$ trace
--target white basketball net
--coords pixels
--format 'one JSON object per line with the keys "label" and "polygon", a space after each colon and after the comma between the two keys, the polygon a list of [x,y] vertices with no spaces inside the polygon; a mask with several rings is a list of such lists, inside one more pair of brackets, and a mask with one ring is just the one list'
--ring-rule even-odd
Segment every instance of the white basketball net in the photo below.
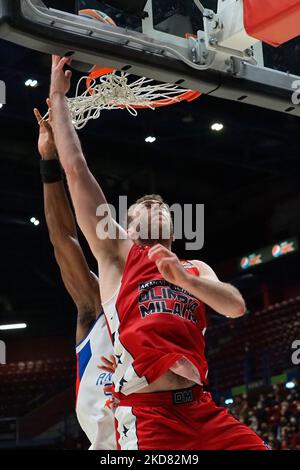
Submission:
{"label": "white basketball net", "polygon": [[179,102],[178,96],[188,91],[173,84],[164,83],[160,84],[153,84],[154,80],[145,77],[137,79],[131,83],[128,79],[131,75],[125,72],[118,73],[113,72],[92,81],[89,89],[80,94],[80,88],[84,80],[85,83],[88,77],[82,77],[77,84],[76,92],[76,96],[68,99],[69,108],[74,126],[77,130],[82,129],[87,123],[90,120],[99,118],[102,110],[112,110],[121,109],[120,106],[124,107],[133,116],[137,116],[137,110],[132,107],[138,105],[154,109],[153,102],[157,100],[168,99],[173,103]]}

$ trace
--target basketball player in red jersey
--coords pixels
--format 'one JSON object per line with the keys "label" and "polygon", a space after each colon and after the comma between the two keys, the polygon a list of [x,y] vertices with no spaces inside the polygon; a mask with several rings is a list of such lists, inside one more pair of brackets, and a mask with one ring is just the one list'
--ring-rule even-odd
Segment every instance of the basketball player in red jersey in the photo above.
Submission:
{"label": "basketball player in red jersey", "polygon": [[50,94],[52,106],[54,135],[61,163],[65,171],[78,222],[101,268],[100,286],[103,305],[113,344],[117,367],[113,377],[114,393],[118,404],[115,415],[118,449],[161,450],[165,449],[194,450],[208,449],[221,450],[265,450],[266,446],[256,434],[229,415],[225,409],[217,407],[203,388],[207,375],[207,365],[204,352],[204,335],[206,327],[204,308],[205,303],[222,315],[234,318],[245,314],[245,304],[241,295],[233,286],[220,282],[211,268],[201,261],[180,261],[172,251],[172,233],[168,240],[159,237],[144,239],[136,238],[138,226],[150,221],[151,226],[159,226],[159,234],[173,228],[169,210],[160,198],[154,195],[143,197],[128,212],[129,225],[127,234],[113,219],[105,197],[99,185],[89,170],[78,137],[72,124],[66,97],[70,87],[71,71],[64,71],[64,66],[70,63],[70,59],[53,56]]}

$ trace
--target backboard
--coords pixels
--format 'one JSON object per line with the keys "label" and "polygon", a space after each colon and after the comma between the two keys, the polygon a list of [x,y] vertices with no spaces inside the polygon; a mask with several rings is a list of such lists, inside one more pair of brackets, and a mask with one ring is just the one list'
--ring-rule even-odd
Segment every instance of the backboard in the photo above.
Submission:
{"label": "backboard", "polygon": [[[49,54],[72,54],[75,62],[83,64],[82,69],[90,70],[91,65],[96,64],[128,71],[134,75],[152,78],[162,82],[179,84],[184,88],[198,91],[219,98],[237,101],[300,116],[300,107],[292,103],[292,96],[295,91],[294,85],[299,79],[297,67],[298,61],[285,61],[283,49],[293,50],[294,44],[288,44],[281,48],[274,49],[263,45],[260,41],[246,34],[243,23],[243,0],[134,0],[130,2],[123,0],[24,0],[0,0],[0,38]],[[104,11],[116,21],[117,27],[100,24],[96,20],[78,17],[78,9],[92,8]]]}
{"label": "backboard", "polygon": [[[201,13],[193,1],[177,0],[152,0],[152,9],[154,29],[158,31],[165,32],[180,37],[184,37],[186,33],[196,34],[199,29],[203,30],[203,21]],[[124,3],[132,3],[130,2],[107,2],[100,0],[78,0],[77,7],[79,9],[89,8],[98,9],[112,16],[118,25],[137,30],[142,30],[142,22],[138,14],[138,8],[136,15],[123,11],[112,6],[119,3],[120,7]],[[204,3],[207,8],[216,10],[217,6],[217,0],[208,0]],[[148,2],[141,2],[142,5]]]}
{"label": "backboard", "polygon": [[[170,34],[179,37],[184,37],[187,32],[196,35],[199,30],[204,31],[203,17],[193,0],[152,0],[153,25],[155,30],[161,32]],[[283,45],[278,48],[274,48],[264,44],[262,46],[262,54],[263,64],[269,68],[295,74],[300,75],[299,51],[300,47],[300,36],[287,44]],[[142,32],[142,20],[136,15],[128,13],[112,6],[134,3],[143,5],[148,2],[143,1],[129,2],[122,0],[113,0],[106,2],[102,0],[77,0],[76,10],[87,8],[98,9],[105,12],[115,20],[118,25],[129,29]],[[210,10],[217,11],[218,7],[218,0],[203,0],[202,4]]]}

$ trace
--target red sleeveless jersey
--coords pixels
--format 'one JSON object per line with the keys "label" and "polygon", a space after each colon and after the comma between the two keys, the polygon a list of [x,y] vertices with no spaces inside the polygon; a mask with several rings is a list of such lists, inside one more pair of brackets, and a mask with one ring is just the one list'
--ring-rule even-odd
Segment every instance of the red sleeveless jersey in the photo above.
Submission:
{"label": "red sleeveless jersey", "polygon": [[[112,339],[117,363],[117,368],[113,378],[116,393],[121,392],[126,395],[136,392],[156,380],[169,370],[199,384],[206,382],[207,372],[207,363],[205,357],[205,346],[204,335],[206,328],[205,309],[203,303],[185,290],[166,281],[158,270],[156,264],[148,258],[149,247],[142,247],[134,244],[128,256],[120,288],[112,299],[103,305]],[[182,261],[182,265],[189,273],[199,276],[198,268],[186,261]]]}

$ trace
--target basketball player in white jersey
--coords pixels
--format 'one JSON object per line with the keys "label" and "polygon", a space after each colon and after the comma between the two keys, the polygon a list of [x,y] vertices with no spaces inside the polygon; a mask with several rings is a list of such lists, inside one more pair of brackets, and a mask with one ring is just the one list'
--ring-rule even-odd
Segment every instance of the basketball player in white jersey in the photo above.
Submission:
{"label": "basketball player in white jersey", "polygon": [[53,245],[56,260],[59,266],[64,284],[76,305],[77,309],[76,349],[77,363],[76,402],[76,410],[78,421],[91,443],[90,450],[115,450],[116,446],[113,409],[109,406],[111,399],[111,394],[109,390],[112,374],[107,367],[99,368],[100,358],[109,367],[109,363],[105,358],[111,357],[113,351],[102,308],[99,287],[99,282],[96,276],[90,271],[78,240],[75,221],[64,186],[61,169],[58,158],[50,123],[43,121],[39,112],[36,108],[34,112],[40,127],[38,146],[41,157],[41,173],[44,189],[44,204],[46,220],[51,241]]}

